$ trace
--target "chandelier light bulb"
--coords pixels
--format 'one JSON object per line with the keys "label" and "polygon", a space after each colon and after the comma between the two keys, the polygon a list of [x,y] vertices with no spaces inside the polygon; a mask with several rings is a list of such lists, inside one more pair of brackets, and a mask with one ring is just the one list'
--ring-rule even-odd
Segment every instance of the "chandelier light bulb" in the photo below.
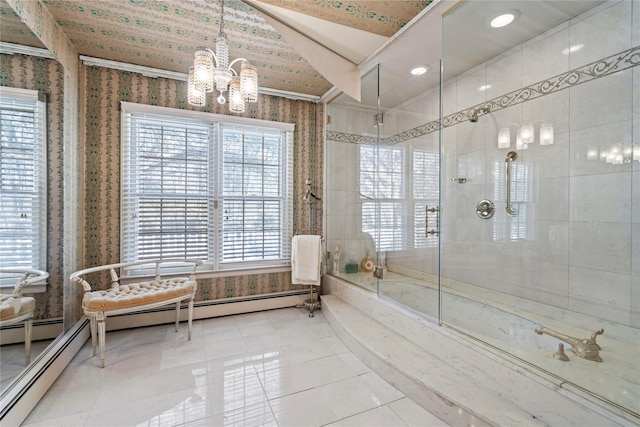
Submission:
{"label": "chandelier light bulb", "polygon": [[241,95],[243,100],[249,102],[256,102],[258,95],[258,76],[256,67],[250,64],[246,61],[242,61],[241,67],[240,80],[240,87]]}
{"label": "chandelier light bulb", "polygon": [[241,91],[241,83],[240,78],[236,76],[231,81],[229,87],[229,111],[236,113],[243,113],[245,110],[245,105]]}
{"label": "chandelier light bulb", "polygon": [[194,79],[194,66],[189,67],[188,83],[187,81],[188,87],[188,103],[195,106],[204,106],[206,102],[206,93],[200,90],[195,86]]}
{"label": "chandelier light bulb", "polygon": [[226,99],[223,93],[221,92],[217,98],[216,98],[218,103],[221,105],[225,104],[226,103]]}
{"label": "chandelier light bulb", "polygon": [[195,52],[194,65],[194,87],[204,92],[209,92],[213,91],[213,82],[211,77],[214,69],[213,54],[210,49],[203,47],[198,47]]}

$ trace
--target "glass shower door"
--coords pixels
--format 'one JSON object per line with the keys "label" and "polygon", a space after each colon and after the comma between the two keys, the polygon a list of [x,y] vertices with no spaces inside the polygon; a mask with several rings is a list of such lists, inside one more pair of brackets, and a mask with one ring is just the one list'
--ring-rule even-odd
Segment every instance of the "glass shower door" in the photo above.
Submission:
{"label": "glass shower door", "polygon": [[[367,173],[375,178],[374,200],[368,201],[363,208],[363,218],[372,215],[375,209],[376,221],[371,221],[377,228],[371,232],[375,239],[378,270],[378,295],[391,299],[435,320],[438,315],[440,205],[440,125],[440,62],[423,66],[423,72],[412,75],[408,69],[400,79],[389,78],[385,64],[380,65],[381,86],[380,90],[379,141],[374,163],[361,165],[361,183]],[[363,151],[372,150],[363,146]],[[367,205],[371,206],[370,210],[364,209]]]}
{"label": "glass shower door", "polygon": [[374,123],[378,110],[378,67],[376,66],[361,79],[361,102],[357,101],[343,93],[327,103],[327,116],[325,154],[327,169],[325,182],[327,194],[326,226],[327,242],[327,249],[330,253],[330,273],[373,292],[377,291],[373,268],[376,263],[376,250],[374,239],[376,233],[375,198],[375,182],[372,175],[362,174],[362,167],[376,158],[378,141],[378,128]]}
{"label": "glass shower door", "polygon": [[535,18],[536,32],[520,34],[517,26],[493,29],[483,24],[491,11],[484,2],[464,2],[444,17],[443,156],[443,179],[442,196],[445,224],[453,226],[442,235],[442,323],[553,375],[565,387],[579,389],[608,402],[636,420],[640,417],[640,378],[638,371],[640,313],[639,186],[640,154],[638,140],[640,71],[632,58],[637,57],[639,2],[567,2],[571,7],[564,10],[554,3],[519,1],[513,5]]}

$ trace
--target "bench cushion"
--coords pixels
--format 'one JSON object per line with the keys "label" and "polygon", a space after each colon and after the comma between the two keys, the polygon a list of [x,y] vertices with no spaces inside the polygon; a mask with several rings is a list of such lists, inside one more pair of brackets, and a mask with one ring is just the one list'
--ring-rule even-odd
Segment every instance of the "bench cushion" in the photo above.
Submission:
{"label": "bench cushion", "polygon": [[174,278],[170,279],[164,279],[158,282],[154,280],[121,285],[105,290],[89,292],[84,294],[83,307],[85,311],[105,311],[137,307],[171,300],[183,296],[186,298],[190,295],[194,294],[197,288],[197,282],[186,278]]}
{"label": "bench cushion", "polygon": [[35,299],[32,297],[14,297],[11,295],[0,295],[0,321],[4,321],[12,318],[19,317],[30,312],[34,312],[35,308]]}

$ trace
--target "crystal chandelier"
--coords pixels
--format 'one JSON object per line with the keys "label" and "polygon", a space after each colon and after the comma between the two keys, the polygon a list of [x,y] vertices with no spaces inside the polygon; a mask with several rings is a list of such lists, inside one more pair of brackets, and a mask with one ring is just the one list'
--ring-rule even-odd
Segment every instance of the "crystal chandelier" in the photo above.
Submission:
{"label": "crystal chandelier", "polygon": [[[245,109],[245,102],[256,102],[258,95],[258,80],[257,69],[244,58],[238,58],[229,63],[229,54],[226,34],[224,32],[224,0],[221,1],[220,29],[216,42],[216,51],[201,46],[196,48],[195,54],[194,65],[190,67],[188,78],[188,103],[194,106],[204,106],[206,102],[206,93],[213,92],[215,88],[219,93],[217,100],[219,104],[224,104],[227,100],[225,94],[228,90],[229,110],[234,113],[243,113]],[[241,62],[239,75],[233,67],[237,62]]]}

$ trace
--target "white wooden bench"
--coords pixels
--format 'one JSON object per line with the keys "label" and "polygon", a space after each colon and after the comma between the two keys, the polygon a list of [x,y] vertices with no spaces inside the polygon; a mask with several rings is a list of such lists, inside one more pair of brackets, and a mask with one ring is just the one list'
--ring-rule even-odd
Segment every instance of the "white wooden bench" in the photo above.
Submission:
{"label": "white wooden bench", "polygon": [[2,267],[0,270],[0,276],[6,275],[11,278],[15,278],[16,284],[11,294],[4,294],[0,293],[0,327],[17,324],[24,322],[25,336],[25,362],[27,366],[30,362],[31,351],[32,329],[36,303],[33,297],[24,296],[23,292],[29,293],[28,286],[36,284],[47,280],[49,276],[47,272],[33,269],[18,267]]}
{"label": "white wooden bench", "polygon": [[[69,278],[83,287],[84,293],[82,304],[83,313],[90,319],[93,355],[96,356],[96,337],[99,345],[101,368],[105,365],[105,323],[108,316],[131,313],[142,310],[151,309],[175,303],[176,307],[175,330],[178,331],[180,306],[183,301],[188,301],[188,339],[191,340],[191,334],[193,314],[193,305],[197,287],[195,276],[196,268],[203,262],[183,259],[163,259],[113,264],[90,268],[75,272]],[[120,279],[122,272],[133,267],[141,269],[152,264],[155,277],[150,279],[142,279],[126,284],[121,284]],[[174,277],[162,279],[160,273],[161,265],[168,265],[175,266],[177,262],[188,266],[193,264],[188,277]],[[102,290],[93,290],[91,284],[84,279],[88,274],[104,272],[109,270],[112,283],[110,288]],[[120,277],[115,271],[120,270]]]}

